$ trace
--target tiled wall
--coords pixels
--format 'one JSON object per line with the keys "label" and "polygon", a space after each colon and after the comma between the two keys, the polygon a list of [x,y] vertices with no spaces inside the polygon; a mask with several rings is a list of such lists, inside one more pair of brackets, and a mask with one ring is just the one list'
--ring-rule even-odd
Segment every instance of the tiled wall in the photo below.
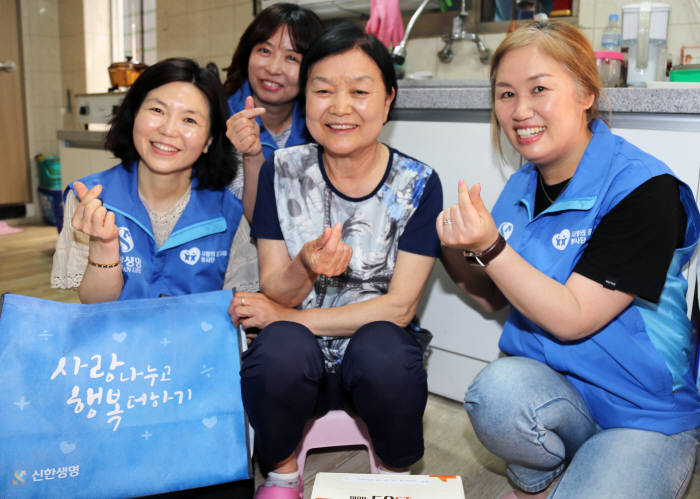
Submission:
{"label": "tiled wall", "polygon": [[[480,63],[474,43],[465,41],[453,44],[454,58],[450,64],[444,64],[438,61],[436,54],[444,45],[439,37],[410,40],[407,45],[407,59],[405,67],[407,75],[419,71],[426,71],[432,73],[434,78],[446,79],[455,78],[469,79],[474,78],[486,78],[488,74],[488,66]],[[696,0],[660,0],[672,7],[669,25],[668,49],[674,64],[679,64],[681,46],[685,45],[700,46],[700,9]],[[592,42],[595,49],[611,12],[621,14],[622,6],[637,2],[640,0],[580,0],[579,26]],[[487,34],[482,37],[487,47],[493,51],[504,38],[504,34]]]}
{"label": "tiled wall", "polygon": [[72,96],[78,93],[86,93],[86,71],[83,0],[59,0],[59,21],[60,51],[62,71],[62,81],[64,111],[63,116],[63,128],[76,128],[78,123],[74,121],[73,107],[68,108],[68,92]]}
{"label": "tiled wall", "polygon": [[[97,93],[106,92],[110,86],[109,74],[107,69],[112,62],[110,26],[110,0],[90,0],[84,3],[84,35],[85,53],[83,61],[86,79],[86,93]],[[61,10],[60,14],[65,13]]]}
{"label": "tiled wall", "polygon": [[157,49],[159,59],[175,56],[181,56],[193,58],[202,65],[214,61],[221,70],[228,66],[240,36],[253,18],[253,0],[213,0],[203,1],[181,0],[157,0],[156,7]]}
{"label": "tiled wall", "polygon": [[38,186],[38,173],[33,159],[36,154],[53,155],[58,153],[58,144],[56,140],[56,130],[63,127],[62,87],[62,68],[59,42],[58,0],[22,0],[19,4],[21,12],[25,94],[26,98],[26,120],[29,158],[32,163],[30,169],[32,178],[31,185]]}

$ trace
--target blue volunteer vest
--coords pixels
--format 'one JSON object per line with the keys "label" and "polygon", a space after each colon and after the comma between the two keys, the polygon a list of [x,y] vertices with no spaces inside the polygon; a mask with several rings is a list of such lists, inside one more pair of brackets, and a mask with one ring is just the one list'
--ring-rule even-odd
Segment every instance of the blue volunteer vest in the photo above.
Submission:
{"label": "blue volunteer vest", "polygon": [[[312,141],[307,131],[305,121],[298,101],[295,101],[293,109],[291,130],[290,135],[284,147],[288,147],[305,144]],[[242,86],[233,94],[228,99],[229,108],[232,115],[241,111],[245,108],[245,99],[252,94],[249,82],[246,80]],[[259,116],[255,118],[260,128],[260,139],[264,158],[267,160],[278,147],[272,135],[263,125]]]}
{"label": "blue volunteer vest", "polygon": [[[568,342],[559,341],[513,308],[507,320],[498,346],[507,354],[529,357],[544,362],[568,378],[585,399],[597,423],[604,428],[625,427],[649,430],[671,434],[700,426],[700,401],[693,377],[690,358],[691,326],[686,314],[686,281],[680,271],[690,258],[700,235],[700,214],[691,190],[686,184],[680,183],[681,200],[688,217],[684,246],[675,251],[659,304],[638,298],[607,326],[583,340]],[[602,121],[596,120],[592,125],[593,136],[571,181],[554,203],[536,217],[532,217],[538,172],[532,163],[525,164],[509,179],[492,212],[501,233],[513,249],[537,269],[561,283],[566,282],[601,219],[628,194],[649,179],[662,174],[673,174],[666,165],[612,133]]]}
{"label": "blue volunteer vest", "polygon": [[[149,216],[138,195],[137,174],[138,165],[134,164],[129,171],[120,164],[112,168],[80,180],[89,188],[101,183],[105,187],[100,197],[105,208],[115,213],[115,221],[119,229],[120,256],[124,278],[124,286],[119,299],[147,298],[165,295],[173,296],[217,290],[222,288],[232,242],[243,212],[241,202],[226,189],[218,190],[196,189],[197,179],[193,178],[190,199],[167,241],[157,249]],[[74,190],[73,183],[68,188]]]}

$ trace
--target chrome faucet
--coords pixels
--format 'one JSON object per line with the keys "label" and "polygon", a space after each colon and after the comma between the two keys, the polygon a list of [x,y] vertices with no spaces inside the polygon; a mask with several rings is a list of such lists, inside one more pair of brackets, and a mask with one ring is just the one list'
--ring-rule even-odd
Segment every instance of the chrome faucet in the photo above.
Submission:
{"label": "chrome faucet", "polygon": [[453,24],[451,33],[442,37],[446,45],[437,53],[439,60],[443,63],[450,63],[454,56],[452,49],[452,43],[456,41],[465,40],[473,41],[476,44],[480,60],[484,65],[489,62],[491,55],[491,51],[487,48],[478,34],[469,32],[465,28],[467,18],[469,14],[466,8],[466,0],[462,0],[460,12],[453,20]]}
{"label": "chrome faucet", "polygon": [[423,0],[423,1],[412,15],[404,32],[404,36],[400,44],[394,47],[392,53],[392,59],[395,64],[400,66],[404,64],[406,57],[406,44],[412,29],[416,21],[426,7],[432,0]]}

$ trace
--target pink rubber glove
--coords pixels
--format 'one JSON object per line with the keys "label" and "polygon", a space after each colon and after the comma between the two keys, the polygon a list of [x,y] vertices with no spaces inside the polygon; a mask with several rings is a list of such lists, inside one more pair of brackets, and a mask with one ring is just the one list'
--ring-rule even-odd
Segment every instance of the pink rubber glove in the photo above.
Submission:
{"label": "pink rubber glove", "polygon": [[399,4],[399,0],[371,0],[370,17],[365,28],[366,33],[374,35],[384,44],[388,47],[398,45],[404,37],[404,29]]}

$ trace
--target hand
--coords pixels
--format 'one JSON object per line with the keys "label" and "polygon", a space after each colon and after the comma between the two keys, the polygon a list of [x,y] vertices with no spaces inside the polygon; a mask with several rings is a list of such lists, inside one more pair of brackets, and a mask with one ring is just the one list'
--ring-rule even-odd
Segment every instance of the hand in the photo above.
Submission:
{"label": "hand", "polygon": [[80,202],[74,214],[71,222],[74,229],[84,233],[91,237],[91,241],[96,241],[102,243],[110,243],[118,241],[118,229],[115,223],[115,216],[113,212],[107,211],[98,197],[102,191],[102,185],[97,185],[88,191],[87,187],[82,182],[74,182],[75,191]]}
{"label": "hand", "polygon": [[352,255],[353,251],[351,247],[346,244],[341,240],[342,232],[342,224],[338,221],[333,228],[326,227],[320,237],[315,240],[305,243],[301,251],[301,256],[302,262],[307,269],[318,275],[324,275],[331,277],[342,274],[348,268]]}
{"label": "hand", "polygon": [[404,31],[402,18],[399,4],[399,0],[371,0],[370,16],[365,28],[366,33],[375,35],[386,47],[398,45],[402,40],[404,36]]}
{"label": "hand", "polygon": [[[437,218],[436,223],[437,232],[443,246],[465,250],[476,251],[482,251],[491,246],[498,236],[498,230],[489,212],[486,208],[480,195],[481,187],[477,182],[470,190],[465,182],[460,179],[458,187],[458,203],[442,211]],[[444,224],[447,220],[450,224]]]}
{"label": "hand", "polygon": [[[237,292],[234,296],[229,307],[228,312],[231,317],[232,323],[237,327],[240,325],[246,328],[254,328],[262,329],[271,323],[276,321],[283,320],[282,315],[291,310],[278,304],[271,300],[261,293],[243,292]],[[254,335],[246,335],[249,341],[253,339]]]}
{"label": "hand", "polygon": [[256,117],[265,113],[265,108],[254,108],[254,101],[252,96],[248,96],[245,102],[245,106],[243,110],[235,114],[228,119],[226,125],[227,126],[226,135],[234,146],[236,150],[245,156],[254,156],[262,153],[262,149],[260,138],[260,127],[257,122]]}

